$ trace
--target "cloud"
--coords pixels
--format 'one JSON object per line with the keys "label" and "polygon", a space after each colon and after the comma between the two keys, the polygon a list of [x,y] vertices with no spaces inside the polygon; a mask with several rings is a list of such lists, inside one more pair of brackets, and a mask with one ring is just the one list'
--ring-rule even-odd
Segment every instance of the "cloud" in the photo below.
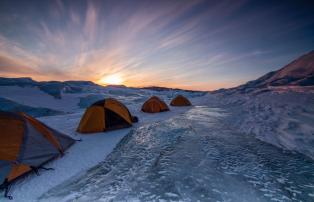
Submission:
{"label": "cloud", "polygon": [[1,35],[0,36],[0,55],[4,58],[8,58],[11,60],[15,61],[15,63],[22,64],[26,64],[26,66],[31,66],[35,69],[37,68],[39,63],[40,63],[40,59],[34,55],[30,53],[26,50],[21,47],[18,43],[10,41],[10,40]]}
{"label": "cloud", "polygon": [[[87,1],[85,12],[78,14],[77,8],[71,5],[66,9],[62,1],[55,1],[55,8],[60,16],[67,12],[69,17],[65,22],[65,26],[52,26],[51,22],[43,19],[31,29],[34,35],[38,37],[38,52],[31,52],[25,46],[17,43],[13,45],[8,39],[4,39],[6,45],[12,49],[6,56],[13,59],[17,64],[22,64],[26,67],[30,67],[52,79],[88,79],[96,81],[105,75],[120,73],[128,83],[134,85],[147,85],[156,84],[173,86],[172,81],[188,87],[187,83],[192,82],[190,76],[202,74],[204,69],[212,62],[198,55],[194,56],[187,47],[191,49],[197,47],[194,43],[207,33],[200,35],[198,28],[204,23],[203,19],[211,14],[205,10],[187,18],[183,21],[179,20],[205,2],[203,1],[182,1],[170,2],[166,1],[156,2],[145,2],[134,6],[115,3],[110,3],[110,9],[104,10],[106,6],[101,5],[95,1]],[[211,12],[218,12],[222,9],[231,12],[228,4],[224,3],[215,5]],[[158,56],[164,60],[157,60]],[[34,71],[34,76],[39,76]],[[20,69],[14,69],[17,73]],[[24,56],[19,57],[17,53]],[[133,8],[127,11],[128,7]]]}
{"label": "cloud", "polygon": [[89,39],[91,39],[96,36],[95,35],[97,27],[97,12],[98,12],[96,8],[94,3],[91,1],[87,1],[87,7],[85,19],[84,31],[86,35]]}
{"label": "cloud", "polygon": [[25,74],[29,75],[38,74],[38,72],[34,69],[23,64],[18,61],[14,61],[14,59],[10,58],[9,58],[5,56],[0,55],[0,73],[2,74],[9,73],[22,74],[20,75]]}
{"label": "cloud", "polygon": [[[0,31],[0,54],[2,63],[1,72],[11,74],[15,72],[22,75],[32,72],[33,76],[42,78],[39,74],[43,74],[50,79],[80,79],[97,81],[105,75],[118,74],[122,76],[128,85],[168,85],[172,87],[184,86],[188,88],[210,87],[233,85],[240,79],[238,71],[243,65],[251,72],[258,68],[253,61],[257,58],[264,58],[268,53],[268,39],[279,34],[278,29],[285,28],[284,31],[289,34],[289,29],[297,29],[295,21],[288,23],[276,24],[276,19],[270,21],[266,20],[269,16],[276,16],[276,8],[255,10],[255,4],[245,0],[241,0],[236,2],[230,1],[183,0],[179,1],[89,1],[79,2],[56,0],[51,2],[46,10],[39,11],[40,16],[22,13],[18,13],[15,21],[16,25],[8,22],[6,32]],[[252,9],[244,9],[253,5]],[[19,20],[24,17],[23,24]],[[251,64],[255,65],[250,69]]]}
{"label": "cloud", "polygon": [[80,16],[72,9],[71,8],[69,12],[70,18],[71,20],[74,25],[79,25],[80,23]]}

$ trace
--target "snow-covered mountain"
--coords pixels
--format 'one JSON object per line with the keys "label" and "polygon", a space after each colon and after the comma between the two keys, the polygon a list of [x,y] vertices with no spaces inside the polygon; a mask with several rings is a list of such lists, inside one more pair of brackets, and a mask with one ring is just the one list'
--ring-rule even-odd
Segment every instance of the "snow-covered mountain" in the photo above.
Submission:
{"label": "snow-covered mountain", "polygon": [[94,102],[107,97],[113,97],[118,99],[127,105],[142,104],[146,99],[152,95],[157,95],[168,101],[173,98],[177,94],[182,94],[188,97],[198,97],[204,95],[206,92],[188,91],[177,89],[169,89],[166,91],[161,91],[153,89],[130,88],[125,86],[118,86],[112,85],[104,87],[89,81],[66,81],[62,82],[58,81],[47,81],[39,82],[29,78],[0,78],[0,110],[13,111],[23,111],[37,117],[42,116],[53,115],[65,113],[73,113],[84,109]]}
{"label": "snow-covered mountain", "polygon": [[276,89],[300,89],[304,87],[304,89],[313,89],[314,83],[314,50],[304,55],[303,55],[285,66],[276,71],[270,72],[255,80],[247,82],[247,83],[234,88],[228,89],[223,89],[215,92],[222,92],[226,91],[230,93],[238,92],[245,93],[255,92],[260,91],[264,91]]}
{"label": "snow-covered mountain", "polygon": [[0,77],[0,86],[8,86],[29,87],[37,87],[42,91],[58,99],[61,99],[62,93],[75,93],[84,91],[87,88],[99,88],[100,86],[92,82],[88,81],[63,81],[65,82],[57,81],[45,81],[39,82],[27,77],[23,78],[8,78]]}
{"label": "snow-covered mountain", "polygon": [[314,159],[314,71],[314,51],[312,51],[302,56],[280,69],[269,73],[261,77],[256,80],[250,81],[243,85],[229,89],[223,89],[213,92],[211,98],[210,105],[226,108],[233,113],[229,120],[230,124],[238,128],[240,132],[254,135],[258,138],[262,140],[282,148],[297,151],[306,155]]}

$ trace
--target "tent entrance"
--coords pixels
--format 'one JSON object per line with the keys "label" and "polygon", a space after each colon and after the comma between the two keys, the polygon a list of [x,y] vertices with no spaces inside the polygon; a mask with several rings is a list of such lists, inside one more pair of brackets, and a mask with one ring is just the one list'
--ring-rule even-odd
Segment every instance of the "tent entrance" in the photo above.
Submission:
{"label": "tent entrance", "polygon": [[120,116],[116,113],[108,109],[106,109],[105,112],[105,131],[110,130],[122,128],[129,127],[132,126]]}

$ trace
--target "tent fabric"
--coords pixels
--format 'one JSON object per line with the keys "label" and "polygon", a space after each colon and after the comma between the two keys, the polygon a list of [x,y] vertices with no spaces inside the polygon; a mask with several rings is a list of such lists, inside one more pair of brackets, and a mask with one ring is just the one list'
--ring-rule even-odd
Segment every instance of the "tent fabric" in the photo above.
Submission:
{"label": "tent fabric", "polygon": [[192,105],[190,101],[185,97],[181,95],[176,96],[171,102],[170,105],[173,106],[190,106]]}
{"label": "tent fabric", "polygon": [[53,145],[31,124],[27,122],[26,124],[28,133],[24,136],[26,137],[23,146],[21,147],[21,151],[17,161],[22,162],[20,163],[30,164],[35,167],[39,166],[48,159],[55,157],[53,156],[58,156],[60,152],[58,148],[57,150],[54,145]]}
{"label": "tent fabric", "polygon": [[106,100],[105,107],[110,110],[121,116],[124,120],[130,124],[132,124],[132,116],[131,116],[129,111],[126,106],[119,102],[111,98],[110,98]]}
{"label": "tent fabric", "polygon": [[166,103],[160,99],[160,98],[156,96],[153,96],[150,98],[143,104],[142,109],[143,112],[152,113],[157,113],[162,112],[169,111],[169,109]]}
{"label": "tent fabric", "polygon": [[23,114],[23,115],[36,129],[38,131],[53,145],[61,152],[62,152],[62,147],[60,143],[56,138],[52,132],[44,125],[35,119],[31,117],[26,115],[27,114]]}
{"label": "tent fabric", "polygon": [[[19,153],[20,147],[21,143],[22,144],[24,132],[24,125],[23,121],[10,119],[6,120],[2,116],[0,119],[1,136],[0,134],[0,159],[5,160],[12,161],[16,159]],[[13,133],[16,135],[11,135],[11,133]]]}
{"label": "tent fabric", "polygon": [[18,177],[32,170],[30,166],[23,164],[19,164],[17,165],[13,165],[10,172],[7,177],[8,182],[12,181]]}
{"label": "tent fabric", "polygon": [[77,131],[81,133],[93,133],[103,131],[105,127],[106,129],[105,122],[105,118],[104,120],[105,115],[105,111],[103,106],[93,105],[91,107],[87,108],[79,124]]}
{"label": "tent fabric", "polygon": [[0,160],[0,185],[4,182],[8,175],[8,173],[10,173],[12,169],[13,164],[8,161],[2,160]]}
{"label": "tent fabric", "polygon": [[112,98],[101,100],[96,102],[87,108],[78,126],[77,131],[81,133],[90,133],[101,132],[123,128],[130,127],[132,126],[132,123],[136,122],[137,118],[132,116],[126,106],[117,100]]}
{"label": "tent fabric", "polygon": [[23,113],[13,113],[0,111],[0,131],[1,129],[0,138],[0,185],[8,181],[9,183],[22,175],[31,171],[33,167],[36,168],[53,159],[63,154],[63,152],[75,142],[75,140],[49,127],[37,120]]}

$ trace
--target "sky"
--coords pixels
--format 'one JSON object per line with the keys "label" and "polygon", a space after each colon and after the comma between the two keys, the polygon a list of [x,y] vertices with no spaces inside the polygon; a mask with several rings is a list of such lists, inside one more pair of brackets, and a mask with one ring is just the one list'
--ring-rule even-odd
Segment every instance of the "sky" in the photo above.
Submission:
{"label": "sky", "polygon": [[172,87],[196,90],[209,90],[232,87],[236,86],[257,78],[270,71],[278,69],[300,56],[314,49],[314,1],[297,0],[274,1],[232,0],[228,1],[194,0],[138,0],[101,0],[97,1],[65,0],[19,0],[0,0],[0,77],[31,77],[36,80],[89,80],[101,84],[121,84],[129,86],[157,86]]}

